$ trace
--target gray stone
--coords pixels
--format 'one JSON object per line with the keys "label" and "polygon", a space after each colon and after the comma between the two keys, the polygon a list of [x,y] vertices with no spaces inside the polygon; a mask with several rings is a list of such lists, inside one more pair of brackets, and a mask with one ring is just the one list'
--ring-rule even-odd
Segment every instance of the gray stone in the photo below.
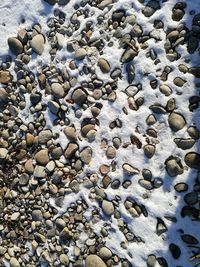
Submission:
{"label": "gray stone", "polygon": [[110,159],[112,159],[116,157],[116,151],[114,147],[112,146],[108,146],[108,148],[106,152],[107,157]]}
{"label": "gray stone", "polygon": [[35,178],[45,178],[46,174],[45,172],[45,168],[43,166],[37,165],[36,166],[34,170],[34,173],[33,174]]}
{"label": "gray stone", "polygon": [[89,147],[82,148],[84,149],[80,152],[80,157],[82,161],[86,164],[89,164],[92,158],[92,151],[91,147],[87,146]]}
{"label": "gray stone", "polygon": [[111,216],[114,214],[114,207],[111,201],[105,200],[103,200],[102,205],[102,209],[106,216],[110,217]]}
{"label": "gray stone", "polygon": [[18,39],[14,37],[10,37],[9,39],[8,37],[8,44],[10,49],[13,54],[17,55],[22,53],[23,51],[23,47],[22,43]]}
{"label": "gray stone", "polygon": [[54,114],[57,114],[59,110],[60,107],[58,103],[54,101],[49,101],[48,103],[48,107],[50,111]]}
{"label": "gray stone", "polygon": [[153,185],[152,185],[151,181],[143,179],[140,179],[138,182],[140,186],[141,186],[147,190],[149,190],[153,189]]}
{"label": "gray stone", "polygon": [[95,255],[90,255],[86,257],[85,267],[107,267],[107,266],[104,262],[99,256]]}
{"label": "gray stone", "polygon": [[42,55],[42,54],[44,50],[44,46],[45,40],[43,35],[42,34],[39,34],[35,35],[31,41],[31,46],[34,52],[38,54],[38,55]]}
{"label": "gray stone", "polygon": [[77,139],[76,136],[76,129],[74,127],[68,126],[66,128],[65,126],[64,132],[68,139],[72,141],[75,141]]}
{"label": "gray stone", "polygon": [[99,256],[104,260],[106,261],[110,259],[112,256],[112,251],[106,247],[102,247],[99,252]]}
{"label": "gray stone", "polygon": [[46,144],[50,139],[51,141],[52,136],[53,136],[51,131],[49,130],[44,130],[40,132],[38,136],[38,142],[41,144]]}
{"label": "gray stone", "polygon": [[198,193],[196,192],[189,192],[191,193],[187,193],[184,197],[184,201],[189,205],[195,205],[198,201]]}
{"label": "gray stone", "polygon": [[82,106],[85,102],[87,99],[87,95],[85,91],[83,89],[79,88],[77,89],[76,89],[73,91],[72,98],[73,101],[80,106]]}
{"label": "gray stone", "polygon": [[32,220],[35,221],[42,221],[43,220],[43,216],[41,210],[33,210],[32,213]]}
{"label": "gray stone", "polygon": [[20,263],[19,262],[16,258],[12,257],[11,256],[10,262],[10,266],[13,267],[20,267]]}
{"label": "gray stone", "polygon": [[173,112],[169,115],[168,120],[168,122],[171,129],[175,132],[176,132],[182,129],[186,125],[186,121],[183,115],[175,112]]}
{"label": "gray stone", "polygon": [[150,255],[148,255],[147,262],[147,267],[155,267],[156,263],[156,256],[152,254]]}
{"label": "gray stone", "polygon": [[5,148],[0,148],[0,160],[3,159],[5,159],[6,158],[8,154],[8,150]]}
{"label": "gray stone", "polygon": [[61,264],[65,264],[63,265],[68,266],[69,262],[69,258],[68,255],[64,254],[61,254],[59,257]]}
{"label": "gray stone", "polygon": [[174,187],[174,189],[178,192],[184,192],[188,190],[188,185],[187,184],[182,182],[183,183],[177,183]]}
{"label": "gray stone", "polygon": [[176,157],[171,156],[171,157],[168,158],[165,162],[167,172],[169,176],[174,177],[183,173],[184,170],[180,159]]}
{"label": "gray stone", "polygon": [[143,147],[144,153],[147,158],[152,158],[155,153],[155,146],[150,144],[148,144]]}
{"label": "gray stone", "polygon": [[51,89],[54,96],[58,98],[63,98],[65,94],[65,92],[61,84],[57,83],[53,83],[51,86]]}
{"label": "gray stone", "polygon": [[175,138],[174,141],[177,146],[178,147],[184,150],[189,149],[193,147],[196,141],[195,139],[191,138],[186,139],[180,138]]}

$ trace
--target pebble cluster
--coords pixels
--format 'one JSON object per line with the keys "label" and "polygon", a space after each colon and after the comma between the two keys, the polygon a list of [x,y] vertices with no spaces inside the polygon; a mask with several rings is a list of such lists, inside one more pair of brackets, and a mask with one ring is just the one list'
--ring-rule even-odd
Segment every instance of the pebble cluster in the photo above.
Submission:
{"label": "pebble cluster", "polygon": [[[70,4],[70,0],[45,0],[43,4],[52,6],[52,16],[47,18],[47,31],[39,23],[27,28],[20,27],[16,35],[8,38],[10,53],[1,63],[0,68],[0,247],[0,266],[22,267],[49,266],[91,267],[134,266],[141,267],[134,260],[132,243],[134,248],[147,246],[146,233],[139,233],[131,224],[137,221],[148,229],[148,220],[153,221],[154,229],[150,229],[157,238],[165,240],[170,224],[178,224],[177,216],[196,220],[200,218],[199,208],[200,176],[200,157],[195,147],[199,139],[199,130],[195,116],[198,111],[200,98],[199,93],[200,65],[194,65],[190,60],[194,54],[199,60],[200,24],[200,10],[191,10],[186,1],[177,1],[169,12],[172,24],[165,22],[155,16],[167,1],[141,0],[133,1],[132,8],[122,7],[114,0],[83,0],[74,4],[69,17],[64,8]],[[160,191],[160,200],[166,192],[165,185],[169,180],[172,185],[170,189],[176,198],[180,197],[182,202],[181,214],[170,216],[155,216],[148,202],[155,193]],[[165,257],[152,250],[152,254],[145,255],[144,266],[153,267],[159,265],[165,267],[172,267]],[[200,239],[189,232],[179,230],[182,247],[199,244]],[[178,243],[169,243],[168,248],[175,267],[183,253]],[[190,29],[185,22],[187,12],[193,20]],[[190,171],[196,176],[192,185],[187,183]],[[120,239],[116,240],[111,238],[112,233],[117,233]],[[118,242],[119,252],[112,242]],[[146,22],[150,25],[150,31],[144,26]],[[142,17],[145,23],[141,25]]]}

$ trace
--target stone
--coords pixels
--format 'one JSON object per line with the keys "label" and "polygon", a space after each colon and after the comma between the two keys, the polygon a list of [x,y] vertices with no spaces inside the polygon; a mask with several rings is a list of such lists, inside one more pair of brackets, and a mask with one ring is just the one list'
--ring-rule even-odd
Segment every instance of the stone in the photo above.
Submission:
{"label": "stone", "polygon": [[13,221],[17,221],[19,219],[20,215],[20,213],[18,212],[14,212],[11,216],[11,220]]}
{"label": "stone", "polygon": [[58,0],[58,4],[62,6],[63,5],[65,5],[69,3],[71,1],[69,0]]}
{"label": "stone", "polygon": [[8,37],[8,44],[10,49],[13,54],[17,55],[22,53],[23,51],[23,45],[20,40],[14,37],[10,37],[9,39]]}
{"label": "stone", "polygon": [[43,220],[43,216],[41,210],[33,210],[32,213],[32,220],[35,221],[42,221]]}
{"label": "stone", "polygon": [[71,230],[70,232],[69,229],[66,227],[61,231],[59,236],[62,243],[66,244],[67,242],[68,241],[69,241],[72,236]]}
{"label": "stone", "polygon": [[149,256],[148,254],[147,263],[147,267],[155,267],[156,263],[156,256],[152,254],[150,254]]}
{"label": "stone", "polygon": [[131,61],[132,59],[138,55],[138,52],[136,48],[132,49],[133,48],[127,48],[123,54],[121,58],[121,62],[123,63],[127,63]]}
{"label": "stone", "polygon": [[53,95],[57,98],[63,98],[65,94],[65,92],[61,84],[57,83],[52,83],[51,88]]}
{"label": "stone", "polygon": [[102,209],[105,215],[109,217],[111,217],[114,213],[114,207],[112,202],[107,200],[103,200],[102,205]]}
{"label": "stone", "polygon": [[61,264],[65,264],[63,265],[68,266],[69,262],[69,258],[68,255],[64,254],[61,254],[59,257]]}
{"label": "stone", "polygon": [[8,98],[9,96],[5,89],[4,88],[0,88],[0,108],[2,104],[3,107],[4,104],[8,102]]}
{"label": "stone", "polygon": [[[10,81],[11,83],[12,77],[9,71],[0,70],[0,83],[4,84],[8,84]],[[6,97],[6,92],[4,88],[0,88],[0,100],[3,100],[3,96],[4,98],[4,103],[8,97],[8,94]]]}
{"label": "stone", "polygon": [[110,259],[112,256],[112,251],[106,247],[102,247],[99,251],[99,255],[102,259],[106,261]]}
{"label": "stone", "polygon": [[177,157],[170,156],[165,162],[167,172],[169,176],[174,177],[183,173],[183,170],[184,172],[183,166],[180,159]]}
{"label": "stone", "polygon": [[7,249],[5,247],[1,246],[0,247],[0,255],[2,256],[6,253]]}
{"label": "stone", "polygon": [[179,35],[179,31],[175,30],[171,31],[167,36],[167,38],[171,41],[169,42],[174,42],[178,39]]}
{"label": "stone", "polygon": [[64,132],[68,139],[72,141],[75,141],[77,139],[76,134],[76,129],[74,127],[68,126],[64,128]]}
{"label": "stone", "polygon": [[116,157],[116,151],[114,147],[110,146],[108,146],[108,148],[106,152],[106,157],[107,155],[108,159],[112,159]]}
{"label": "stone", "polygon": [[198,201],[198,193],[196,192],[191,192],[187,193],[184,197],[184,201],[187,203],[185,204],[191,205],[195,205]]}
{"label": "stone", "polygon": [[181,235],[181,239],[184,240],[182,241],[188,244],[190,244],[194,245],[199,243],[199,241],[193,236],[188,234],[185,234]]}
{"label": "stone", "polygon": [[127,163],[124,163],[122,167],[123,167],[123,172],[124,170],[125,174],[130,175],[139,174],[139,169],[138,169]]}
{"label": "stone", "polygon": [[103,73],[107,73],[110,72],[110,65],[106,59],[102,58],[101,57],[98,61],[98,65]]}
{"label": "stone", "polygon": [[41,144],[46,144],[50,139],[51,141],[52,135],[53,137],[51,130],[44,130],[40,132],[38,136],[38,142]]}
{"label": "stone", "polygon": [[27,146],[32,146],[35,140],[35,138],[32,134],[28,133],[26,135],[26,140]]}
{"label": "stone", "polygon": [[16,258],[12,257],[11,256],[10,262],[10,266],[13,267],[20,267],[20,263],[19,262]]}
{"label": "stone", "polygon": [[38,55],[42,55],[42,54],[44,50],[44,46],[45,40],[43,35],[42,34],[38,34],[34,36],[31,41],[31,46],[34,52],[38,54]]}
{"label": "stone", "polygon": [[43,149],[41,150],[35,154],[35,158],[38,164],[45,165],[49,162],[49,160],[48,149]]}
{"label": "stone", "polygon": [[24,166],[26,173],[31,174],[33,174],[34,168],[33,166],[32,159],[28,159],[25,164]]}
{"label": "stone", "polygon": [[45,169],[45,167],[38,165],[37,164],[34,170],[34,173],[33,174],[35,178],[39,178],[40,179],[41,178],[45,178],[46,174]]}
{"label": "stone", "polygon": [[64,154],[66,158],[67,159],[68,159],[72,158],[75,154],[79,147],[78,146],[76,143],[69,143],[64,153]]}
{"label": "stone", "polygon": [[197,13],[193,18],[193,25],[198,26],[200,27],[200,13]]}
{"label": "stone", "polygon": [[176,77],[173,82],[174,82],[175,85],[179,87],[182,87],[186,82],[186,80],[185,80],[180,77]]}
{"label": "stone", "polygon": [[23,186],[28,184],[29,180],[30,179],[28,174],[26,173],[22,173],[20,176],[19,180],[19,184]]}
{"label": "stone", "polygon": [[200,78],[200,67],[193,67],[189,68],[189,71],[188,72],[193,75],[197,78]]}
{"label": "stone", "polygon": [[75,52],[75,59],[78,60],[83,60],[87,54],[87,51],[83,48],[78,48]]}
{"label": "stone", "polygon": [[51,5],[55,5],[58,1],[59,0],[43,0],[46,2]]}
{"label": "stone", "polygon": [[178,259],[179,258],[181,254],[181,250],[180,249],[176,244],[172,243],[169,245],[169,249],[174,259]]}
{"label": "stone", "polygon": [[149,190],[153,189],[153,185],[152,185],[151,181],[143,179],[140,179],[138,182],[140,186],[141,186],[147,190]]}
{"label": "stone", "polygon": [[188,185],[187,184],[182,182],[183,183],[177,183],[174,187],[174,189],[178,192],[184,192],[188,190]]}
{"label": "stone", "polygon": [[62,34],[57,32],[56,35],[57,40],[58,44],[58,48],[61,49],[65,46],[65,36]]}
{"label": "stone", "polygon": [[0,160],[2,160],[6,159],[6,158],[8,154],[8,150],[5,148],[0,148]]}
{"label": "stone", "polygon": [[167,96],[171,95],[172,91],[170,87],[168,85],[164,84],[160,85],[159,88],[160,92],[166,96]]}
{"label": "stone", "polygon": [[58,103],[54,101],[49,101],[48,103],[48,107],[50,111],[54,114],[57,114],[59,110],[60,107]]}
{"label": "stone", "polygon": [[155,153],[155,146],[150,144],[148,144],[143,147],[144,153],[147,158],[152,158]]}
{"label": "stone", "polygon": [[107,266],[104,262],[99,256],[95,255],[90,255],[86,257],[85,267],[107,267]]}
{"label": "stone", "polygon": [[175,132],[179,131],[179,130],[183,129],[186,124],[186,121],[183,115],[175,112],[173,112],[169,115],[168,120],[168,122],[171,129]]}
{"label": "stone", "polygon": [[86,90],[84,90],[80,88],[76,89],[73,91],[72,98],[73,101],[80,106],[82,106],[85,102],[87,99],[87,95],[85,91]]}
{"label": "stone", "polygon": [[92,151],[91,147],[87,146],[89,147],[82,148],[84,149],[80,152],[80,157],[82,161],[86,164],[89,164],[92,158]]}
{"label": "stone", "polygon": [[195,139],[191,138],[186,139],[180,138],[175,138],[174,141],[177,146],[178,147],[184,150],[185,150],[189,149],[193,147],[196,141]]}
{"label": "stone", "polygon": [[199,170],[200,170],[200,154],[199,154],[195,152],[190,152],[186,154],[184,159],[186,164],[191,168],[193,168]]}

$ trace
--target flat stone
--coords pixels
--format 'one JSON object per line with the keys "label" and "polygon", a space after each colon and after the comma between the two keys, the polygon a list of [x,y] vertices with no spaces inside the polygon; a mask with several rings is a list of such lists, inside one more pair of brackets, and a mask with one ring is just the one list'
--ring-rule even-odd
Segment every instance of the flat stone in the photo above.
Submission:
{"label": "flat stone", "polygon": [[42,54],[44,50],[44,46],[45,40],[43,35],[42,34],[39,34],[35,35],[31,41],[31,46],[34,52],[38,54],[38,55],[42,55]]}
{"label": "flat stone", "polygon": [[51,89],[54,96],[58,98],[63,98],[65,94],[65,92],[61,84],[57,83],[53,83],[51,86]]}
{"label": "flat stone", "polygon": [[169,115],[168,120],[168,122],[171,129],[175,132],[179,131],[179,130],[183,129],[186,124],[186,121],[183,115],[175,112],[173,112]]}
{"label": "flat stone", "polygon": [[110,72],[110,65],[106,59],[102,58],[101,57],[98,61],[98,65],[103,73],[107,73]]}
{"label": "flat stone", "polygon": [[45,165],[49,162],[49,160],[48,149],[43,149],[41,150],[35,154],[35,158],[38,164]]}
{"label": "flat stone", "polygon": [[20,213],[18,212],[14,212],[11,216],[11,220],[13,221],[17,221],[19,219],[20,215]]}
{"label": "flat stone", "polygon": [[75,154],[78,149],[78,145],[75,143],[69,143],[64,153],[65,157],[68,159],[72,158]]}
{"label": "flat stone", "polygon": [[127,163],[125,163],[124,165],[123,163],[123,167],[122,165],[124,172],[128,175],[140,174],[139,173],[139,169],[138,169]]}
{"label": "flat stone", "polygon": [[10,37],[9,39],[8,37],[8,44],[10,49],[13,54],[17,55],[22,53],[23,51],[23,43],[22,45],[21,41],[14,37]]}
{"label": "flat stone", "polygon": [[[0,83],[4,84],[8,84],[10,81],[11,83],[12,77],[9,71],[0,70]],[[0,100],[3,100],[4,98],[4,103],[8,97],[8,95],[5,90],[4,88],[0,88]]]}
{"label": "flat stone", "polygon": [[86,261],[85,263],[86,265],[84,266],[89,267],[107,267],[107,266],[104,262],[99,256],[95,255],[90,255],[86,257]]}
{"label": "flat stone", "polygon": [[12,257],[10,260],[10,266],[13,267],[20,267],[20,263],[19,262],[16,258]]}
{"label": "flat stone", "polygon": [[109,248],[105,247],[102,247],[99,251],[99,255],[102,259],[106,261],[110,259],[112,256],[112,252]]}
{"label": "flat stone", "polygon": [[178,192],[184,192],[188,190],[188,185],[187,184],[182,182],[183,183],[177,183],[174,187],[174,189]]}
{"label": "flat stone", "polygon": [[8,150],[5,148],[0,148],[0,159],[4,159],[3,160],[7,157],[8,153]]}
{"label": "flat stone", "polygon": [[102,209],[105,215],[109,217],[113,215],[114,213],[114,207],[112,202],[107,200],[103,200],[102,205]]}
{"label": "flat stone", "polygon": [[77,89],[76,89],[73,91],[72,98],[73,101],[80,106],[82,106],[85,102],[87,99],[87,95],[85,91],[83,89],[79,88]]}
{"label": "flat stone", "polygon": [[195,139],[191,138],[186,139],[180,138],[175,138],[174,141],[177,146],[178,147],[184,150],[185,150],[189,149],[193,147],[196,141]]}
{"label": "flat stone", "polygon": [[80,157],[82,161],[86,164],[89,164],[92,158],[92,151],[91,147],[87,146],[89,147],[82,148],[84,149],[80,152]]}
{"label": "flat stone", "polygon": [[191,168],[193,168],[199,170],[200,170],[200,154],[199,154],[195,152],[190,152],[186,154],[184,159],[186,164]]}
{"label": "flat stone", "polygon": [[52,136],[53,136],[51,131],[49,130],[44,130],[40,132],[38,136],[38,142],[41,144],[46,144],[50,139],[51,141]]}
{"label": "flat stone", "polygon": [[78,48],[75,52],[75,59],[78,60],[83,60],[87,54],[87,51],[83,48]]}
{"label": "flat stone", "polygon": [[182,240],[186,243],[189,244],[193,244],[194,245],[199,243],[199,241],[193,236],[188,234],[184,234],[182,235],[181,236]]}
{"label": "flat stone", "polygon": [[33,174],[35,178],[45,178],[46,174],[45,169],[45,167],[38,165],[37,164],[34,170],[34,173]]}

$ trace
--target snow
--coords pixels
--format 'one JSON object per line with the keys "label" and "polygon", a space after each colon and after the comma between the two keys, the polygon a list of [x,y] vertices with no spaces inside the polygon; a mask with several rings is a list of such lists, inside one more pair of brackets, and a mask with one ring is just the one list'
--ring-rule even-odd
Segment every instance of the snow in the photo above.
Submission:
{"label": "snow", "polygon": [[[128,226],[137,236],[141,236],[146,243],[129,243],[126,249],[122,249],[119,243],[126,239],[118,228],[118,221],[113,218],[108,222],[101,214],[104,219],[92,225],[94,232],[99,234],[105,223],[110,230],[109,235],[106,239],[106,245],[119,256],[127,259],[136,267],[144,267],[147,256],[154,253],[158,256],[163,256],[167,259],[169,266],[181,265],[185,267],[194,266],[188,261],[191,251],[181,240],[179,230],[182,229],[186,233],[199,237],[199,222],[192,222],[191,228],[191,219],[180,217],[180,210],[183,204],[181,196],[177,197],[173,187],[177,182],[187,182],[192,190],[196,172],[185,169],[184,174],[173,178],[166,176],[164,165],[165,160],[171,155],[178,155],[183,159],[186,152],[176,147],[173,138],[188,137],[186,127],[177,133],[173,133],[168,126],[168,114],[156,116],[159,120],[153,127],[157,129],[159,142],[156,146],[156,153],[152,159],[145,159],[143,151],[131,145],[126,148],[120,147],[117,151],[117,171],[109,173],[112,180],[117,178],[122,182],[124,178],[122,167],[123,163],[127,162],[140,170],[144,168],[150,168],[154,177],[161,177],[164,181],[163,187],[154,190],[149,194],[149,198],[144,199],[143,195],[146,191],[137,182],[141,177],[141,173],[131,178],[133,184],[127,189],[122,188],[115,190],[109,187],[105,192],[110,200],[114,199],[117,194],[121,197],[120,205],[117,209],[121,212],[123,220],[128,221]],[[117,100],[113,103],[102,101],[103,107],[98,119],[100,123],[95,141],[89,144],[93,151],[93,157],[89,166],[85,167],[85,173],[97,172],[101,164],[110,164],[112,160],[108,160],[105,154],[105,150],[100,149],[100,141],[105,137],[111,146],[113,137],[121,137],[123,143],[130,142],[130,135],[135,133],[136,128],[140,129],[137,136],[144,145],[145,141],[145,132],[147,128],[146,119],[151,112],[148,107],[156,102],[165,106],[169,98],[160,93],[159,89],[153,90],[150,86],[150,80],[154,77],[159,77],[166,65],[171,66],[174,71],[169,74],[167,81],[162,83],[169,85],[173,90],[171,97],[176,99],[177,111],[183,114],[187,122],[187,126],[197,123],[193,113],[188,111],[188,97],[195,94],[195,82],[193,76],[189,74],[182,74],[178,69],[178,65],[185,62],[188,58],[192,59],[186,66],[195,65],[196,56],[187,54],[186,45],[179,46],[179,53],[183,56],[178,60],[171,63],[165,56],[164,44],[166,39],[165,32],[158,30],[161,39],[159,43],[152,40],[148,41],[149,48],[145,50],[140,49],[139,54],[134,60],[136,71],[136,77],[133,84],[142,83],[142,90],[137,93],[136,97],[144,97],[145,101],[144,105],[137,111],[130,110],[128,106],[127,97],[124,91],[127,85],[125,69],[123,69],[123,79],[118,81]],[[1,36],[0,40],[1,54],[3,56],[8,53],[7,38],[15,35],[20,28],[29,27],[36,23],[40,23],[44,32],[48,30],[46,23],[58,6],[52,7],[40,0],[23,0],[19,1],[9,0],[1,0],[0,7],[1,24],[0,29]],[[149,18],[144,17],[141,11],[142,5],[138,1],[120,0],[110,7],[102,11],[92,7],[93,16],[80,22],[83,24],[74,36],[78,36],[86,21],[91,20],[95,21],[95,17],[101,14],[108,16],[115,10],[122,8],[126,8],[130,14],[135,14],[137,23],[141,25],[145,33],[153,30],[153,21],[160,18],[165,24],[164,30],[171,29],[177,26],[177,22],[171,21],[171,10],[176,1],[170,0],[161,4],[162,8]],[[61,213],[74,202],[82,197],[90,205],[86,215],[90,220],[92,207],[98,208],[98,204],[88,199],[89,190],[81,185],[81,191],[77,194],[69,194],[65,199]],[[132,218],[122,203],[130,196],[148,209],[148,218],[142,215],[138,218]],[[119,59],[123,50],[118,48],[118,41],[113,37],[113,47],[105,47],[103,57],[108,60],[113,69],[121,66]],[[53,126],[50,113],[46,112],[45,116],[48,126],[54,132],[60,133],[59,142],[64,149],[68,143],[61,126]],[[178,244],[182,251],[180,259],[175,262],[169,254],[168,245],[173,242]],[[199,1],[187,0],[187,11],[185,17],[187,25],[191,28],[191,17],[189,13],[190,9],[200,10]],[[166,223],[168,230],[164,235],[156,236],[156,217],[162,218]],[[19,114],[26,124],[35,118],[29,113],[30,101],[27,93],[26,98],[26,109]],[[46,46],[45,54],[34,58],[29,65],[33,71],[38,61],[49,63],[48,47]],[[151,59],[146,57],[146,52],[153,48],[161,62],[155,65]],[[173,79],[178,76],[182,77],[188,81],[181,90],[173,84]],[[66,13],[68,22],[73,11],[72,7],[76,1],[72,0],[66,7],[62,7],[62,11]],[[72,57],[65,48],[58,53],[58,59],[66,58],[65,67]],[[118,117],[123,123],[123,127],[110,130],[109,123]],[[68,118],[73,121],[78,132],[80,131],[80,121],[76,118],[72,108]],[[102,74],[99,68],[95,65],[97,76],[107,82],[111,81],[109,74]],[[165,215],[174,216],[179,220],[176,224],[165,219]],[[83,118],[91,116],[90,109],[83,110]],[[78,142],[81,148],[87,145],[87,141],[83,140]],[[96,25],[93,36],[101,36]],[[84,63],[93,64],[86,59],[78,65],[80,69]],[[78,84],[88,77],[84,75],[78,78]],[[86,235],[82,233],[80,243],[87,239]],[[128,115],[123,113],[122,107],[127,107]],[[47,102],[47,96],[43,93],[42,101]],[[71,71],[72,75],[77,75],[77,71]],[[129,26],[124,32],[128,32]],[[21,23],[23,17],[25,22]]]}

